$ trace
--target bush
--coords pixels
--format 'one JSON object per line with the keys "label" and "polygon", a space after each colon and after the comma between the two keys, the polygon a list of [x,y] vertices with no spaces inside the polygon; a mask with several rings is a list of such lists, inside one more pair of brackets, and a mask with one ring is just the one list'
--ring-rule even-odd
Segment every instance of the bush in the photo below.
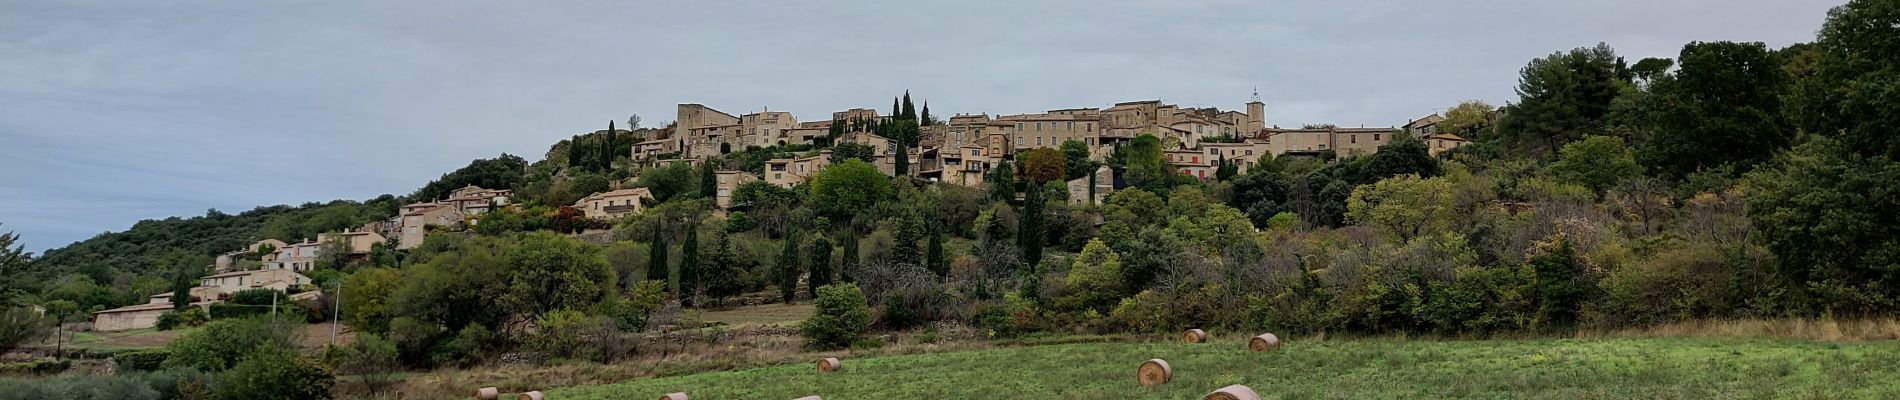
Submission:
{"label": "bush", "polygon": [[66,371],[71,365],[70,361],[64,360],[57,361],[35,361],[18,363],[0,364],[0,375],[44,375],[55,374]]}
{"label": "bush", "polygon": [[[255,316],[267,318],[271,315],[273,307],[269,305],[255,305],[223,303],[209,305],[209,316],[213,319],[220,319],[241,318]],[[287,302],[278,304],[276,311],[284,321],[297,321],[304,322],[310,319],[304,308],[292,303]]]}
{"label": "bush", "polygon": [[344,372],[359,376],[372,395],[379,392],[393,382],[392,377],[401,368],[398,351],[394,342],[372,334],[360,334],[349,346],[342,348],[339,366]]}
{"label": "bush", "polygon": [[836,349],[851,346],[871,324],[872,320],[865,296],[855,284],[842,283],[820,287],[813,315],[801,323],[800,327],[808,347],[820,349]]}
{"label": "bush", "polygon": [[215,391],[219,399],[330,399],[330,389],[335,383],[334,373],[326,365],[298,354],[290,348],[270,345],[254,347],[245,357],[216,379]]}
{"label": "bush", "polygon": [[202,329],[190,333],[176,340],[167,347],[172,355],[161,364],[166,367],[188,367],[210,372],[219,372],[231,367],[244,357],[260,347],[289,347],[292,342],[287,329],[274,329],[266,319],[242,319],[220,320],[206,324]]}
{"label": "bush", "polygon": [[158,400],[164,398],[160,392],[148,386],[142,380],[108,376],[85,375],[81,374],[28,380],[0,379],[0,400],[90,400],[94,399],[133,400]]}
{"label": "bush", "polygon": [[478,322],[465,327],[455,335],[452,339],[445,342],[432,351],[431,360],[438,365],[466,367],[481,363],[489,353],[489,349],[494,348],[498,339],[494,333]]}
{"label": "bush", "polygon": [[530,349],[550,358],[582,358],[587,356],[587,346],[582,345],[583,333],[592,328],[595,319],[579,311],[569,310],[561,310],[545,314],[536,321],[536,332],[527,342]]}
{"label": "bush", "polygon": [[[274,301],[281,305],[290,302],[285,293],[274,289],[264,288],[243,290],[233,293],[227,304],[263,306],[268,306],[272,305]],[[215,309],[213,315],[216,316]]]}
{"label": "bush", "polygon": [[162,313],[157,320],[156,328],[162,331],[180,328],[201,326],[209,320],[209,315],[202,308],[193,306],[187,308],[182,312],[174,310]]}
{"label": "bush", "polygon": [[120,370],[143,371],[154,371],[159,369],[164,361],[170,357],[171,351],[162,348],[126,352],[117,354],[112,357]]}

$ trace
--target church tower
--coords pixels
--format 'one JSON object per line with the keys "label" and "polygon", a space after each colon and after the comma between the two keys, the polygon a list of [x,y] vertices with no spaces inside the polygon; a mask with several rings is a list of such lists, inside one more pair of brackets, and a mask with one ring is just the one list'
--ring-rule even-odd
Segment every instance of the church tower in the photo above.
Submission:
{"label": "church tower", "polygon": [[1265,128],[1264,103],[1261,101],[1256,87],[1250,102],[1246,103],[1247,109],[1247,118],[1245,126],[1242,127],[1248,136],[1256,133]]}

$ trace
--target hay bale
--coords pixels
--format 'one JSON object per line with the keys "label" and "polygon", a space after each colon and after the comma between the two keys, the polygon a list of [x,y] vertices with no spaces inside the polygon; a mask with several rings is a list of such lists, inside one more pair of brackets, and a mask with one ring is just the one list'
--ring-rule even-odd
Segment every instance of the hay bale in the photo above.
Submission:
{"label": "hay bale", "polygon": [[688,400],[688,396],[684,393],[677,392],[675,393],[671,393],[660,397],[659,400]]}
{"label": "hay bale", "polygon": [[1207,335],[1202,329],[1189,329],[1183,333],[1183,342],[1188,343],[1204,343],[1207,339]]}
{"label": "hay bale", "polygon": [[482,387],[476,392],[475,397],[478,400],[495,400],[499,399],[499,390],[495,387]]}
{"label": "hay bale", "polygon": [[517,400],[544,400],[544,394],[539,391],[529,391],[521,394],[517,396]]}
{"label": "hay bale", "polygon": [[810,396],[798,398],[793,400],[822,400],[820,396],[813,395],[815,396]]}
{"label": "hay bale", "polygon": [[1268,352],[1277,350],[1280,346],[1280,341],[1278,337],[1272,333],[1265,333],[1254,337],[1249,340],[1248,349],[1255,352]]}
{"label": "hay bale", "polygon": [[1153,386],[1167,383],[1171,380],[1172,374],[1171,367],[1165,360],[1159,359],[1151,359],[1142,363],[1138,369],[1138,383],[1143,386]]}
{"label": "hay bale", "polygon": [[1205,396],[1203,400],[1261,400],[1262,398],[1253,390],[1246,386],[1237,384],[1221,388]]}
{"label": "hay bale", "polygon": [[842,368],[841,362],[836,358],[831,358],[829,357],[818,360],[816,364],[818,372],[823,373],[828,373],[837,371]]}

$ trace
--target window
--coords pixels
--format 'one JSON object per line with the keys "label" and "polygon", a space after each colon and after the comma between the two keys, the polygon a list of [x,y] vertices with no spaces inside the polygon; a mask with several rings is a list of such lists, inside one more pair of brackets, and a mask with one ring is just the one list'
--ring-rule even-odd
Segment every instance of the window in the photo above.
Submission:
{"label": "window", "polygon": [[1374,138],[1373,139],[1374,141],[1378,141],[1381,140],[1381,134],[1378,134],[1377,133],[1373,134]]}
{"label": "window", "polygon": [[1356,145],[1356,135],[1350,135],[1349,137],[1350,143],[1355,143]]}

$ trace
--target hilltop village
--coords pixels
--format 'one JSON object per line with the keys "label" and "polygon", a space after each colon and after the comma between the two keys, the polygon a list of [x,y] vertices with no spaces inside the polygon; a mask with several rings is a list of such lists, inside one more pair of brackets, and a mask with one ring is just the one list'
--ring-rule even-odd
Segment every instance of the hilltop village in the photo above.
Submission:
{"label": "hilltop village", "polygon": [[[1185,107],[1156,100],[1121,102],[1105,108],[1080,107],[1025,114],[992,115],[959,113],[941,121],[930,114],[926,103],[919,114],[906,93],[886,115],[873,108],[853,108],[832,113],[825,119],[801,122],[789,112],[765,110],[736,116],[702,104],[679,103],[675,120],[663,129],[613,129],[596,133],[632,135],[637,139],[625,152],[634,164],[645,167],[684,164],[699,167],[708,160],[747,150],[771,149],[794,156],[768,159],[759,170],[715,169],[715,203],[721,210],[734,207],[733,195],[741,185],[758,180],[784,188],[799,186],[841,159],[859,158],[889,177],[903,175],[930,182],[980,188],[990,183],[994,169],[1029,150],[1080,146],[1099,167],[1067,182],[1070,204],[1099,204],[1126,183],[1106,164],[1117,148],[1145,135],[1159,139],[1167,161],[1183,176],[1212,181],[1224,165],[1244,174],[1264,157],[1332,157],[1369,155],[1402,134],[1422,140],[1432,156],[1467,144],[1466,138],[1436,128],[1444,118],[1434,113],[1399,126],[1343,128],[1324,123],[1286,129],[1265,120],[1266,106],[1256,97],[1244,105],[1246,111]],[[325,256],[344,262],[367,260],[379,244],[403,251],[420,246],[430,231],[471,227],[479,223],[482,214],[511,205],[512,191],[469,186],[450,191],[440,199],[402,205],[394,216],[338,232],[323,233],[295,244],[269,238],[220,255],[210,270],[190,292],[190,303],[204,308],[219,303],[246,289],[271,289],[291,294],[291,299],[307,299],[320,292],[303,272],[312,271]],[[587,195],[568,208],[590,220],[606,222],[642,212],[657,201],[649,188],[623,186]],[[93,312],[94,329],[104,331],[151,328],[174,303],[173,292],[151,295],[147,303]],[[895,128],[901,121],[915,126]]]}

